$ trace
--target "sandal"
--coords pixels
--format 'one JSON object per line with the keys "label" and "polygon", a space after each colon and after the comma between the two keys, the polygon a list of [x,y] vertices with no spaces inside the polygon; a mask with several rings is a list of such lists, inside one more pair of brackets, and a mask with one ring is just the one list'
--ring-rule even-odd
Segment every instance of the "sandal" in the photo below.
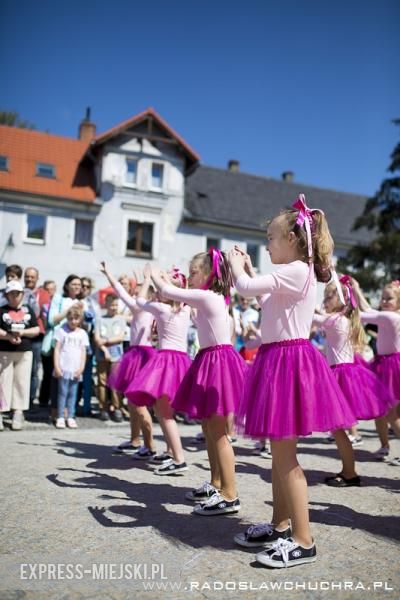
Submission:
{"label": "sandal", "polygon": [[333,487],[360,487],[361,483],[361,480],[359,476],[357,476],[350,478],[345,478],[342,474],[338,474],[333,476],[326,477],[324,481],[328,486]]}

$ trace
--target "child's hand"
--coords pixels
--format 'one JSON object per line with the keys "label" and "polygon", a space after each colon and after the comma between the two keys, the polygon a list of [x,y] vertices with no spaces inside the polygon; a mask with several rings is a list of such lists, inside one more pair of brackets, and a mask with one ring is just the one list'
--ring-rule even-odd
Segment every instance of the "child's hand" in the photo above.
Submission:
{"label": "child's hand", "polygon": [[146,263],[143,269],[143,274],[145,279],[147,279],[151,278],[152,272],[152,268],[150,264],[148,263]]}
{"label": "child's hand", "polygon": [[104,356],[105,360],[108,362],[112,362],[112,358],[107,348],[103,347],[102,349]]}
{"label": "child's hand", "polygon": [[81,370],[77,370],[74,375],[74,379],[79,380],[81,377],[83,373],[83,371]]}
{"label": "child's hand", "polygon": [[228,260],[231,265],[237,265],[243,268],[244,269],[246,262],[246,257],[245,253],[238,247],[236,246],[228,252]]}
{"label": "child's hand", "polygon": [[21,343],[21,337],[20,332],[12,332],[14,333],[9,333],[9,338],[8,338],[11,344],[16,345],[22,344]]}
{"label": "child's hand", "polygon": [[59,367],[54,367],[54,377],[57,378],[61,378],[63,374],[61,370],[61,369],[57,368]]}
{"label": "child's hand", "polygon": [[106,266],[105,261],[101,261],[100,264],[100,271],[104,274],[106,274],[107,270]]}
{"label": "child's hand", "polygon": [[157,265],[153,265],[151,268],[151,276],[158,277],[158,278],[162,277],[162,273],[160,269]]}

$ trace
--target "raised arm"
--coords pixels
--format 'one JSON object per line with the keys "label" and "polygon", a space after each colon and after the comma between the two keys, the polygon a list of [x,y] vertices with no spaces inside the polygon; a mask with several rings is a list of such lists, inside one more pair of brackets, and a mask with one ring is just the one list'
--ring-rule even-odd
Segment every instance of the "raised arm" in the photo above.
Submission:
{"label": "raised arm", "polygon": [[130,310],[133,314],[137,307],[136,298],[132,297],[123,287],[120,283],[113,275],[106,266],[106,264],[103,260],[100,264],[100,270],[107,278],[111,286],[112,286],[119,297]]}
{"label": "raised arm", "polygon": [[168,275],[155,266],[152,266],[151,271],[151,277],[155,285],[164,297],[172,300],[185,303],[192,307],[197,308],[204,307],[208,300],[209,295],[204,290],[179,288],[171,284]]}

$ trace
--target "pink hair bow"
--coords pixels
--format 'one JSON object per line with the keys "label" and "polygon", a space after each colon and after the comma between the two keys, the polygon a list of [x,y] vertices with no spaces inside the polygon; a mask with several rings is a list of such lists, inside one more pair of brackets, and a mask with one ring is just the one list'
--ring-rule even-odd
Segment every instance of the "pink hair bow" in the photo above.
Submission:
{"label": "pink hair bow", "polygon": [[177,280],[180,282],[181,288],[186,288],[187,286],[187,281],[186,276],[182,273],[178,267],[174,267],[169,273],[172,278]]}
{"label": "pink hair bow", "polygon": [[344,275],[340,277],[339,282],[345,287],[349,294],[350,302],[353,308],[357,308],[358,305],[356,297],[355,297],[350,276],[346,275]]}
{"label": "pink hair bow", "polygon": [[[205,290],[209,289],[212,283],[214,278],[221,279],[222,277],[220,263],[223,259],[222,252],[218,249],[211,247],[208,252],[210,256],[211,260],[211,271],[206,283],[200,288]],[[230,304],[230,298],[228,295],[225,299],[226,304]]]}
{"label": "pink hair bow", "polygon": [[312,236],[313,220],[312,218],[313,212],[319,212],[325,214],[319,209],[309,208],[306,204],[304,193],[299,195],[292,207],[299,211],[297,218],[295,223],[301,227],[304,225],[306,230],[307,241],[308,249],[308,257],[311,261],[313,255],[312,246]]}

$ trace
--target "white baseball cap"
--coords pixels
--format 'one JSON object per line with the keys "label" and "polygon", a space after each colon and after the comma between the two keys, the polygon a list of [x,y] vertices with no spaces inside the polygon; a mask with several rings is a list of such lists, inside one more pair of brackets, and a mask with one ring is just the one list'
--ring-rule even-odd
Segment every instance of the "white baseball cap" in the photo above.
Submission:
{"label": "white baseball cap", "polygon": [[8,282],[5,289],[5,294],[7,294],[11,292],[21,292],[25,291],[22,285],[19,281],[13,280],[9,282]]}

